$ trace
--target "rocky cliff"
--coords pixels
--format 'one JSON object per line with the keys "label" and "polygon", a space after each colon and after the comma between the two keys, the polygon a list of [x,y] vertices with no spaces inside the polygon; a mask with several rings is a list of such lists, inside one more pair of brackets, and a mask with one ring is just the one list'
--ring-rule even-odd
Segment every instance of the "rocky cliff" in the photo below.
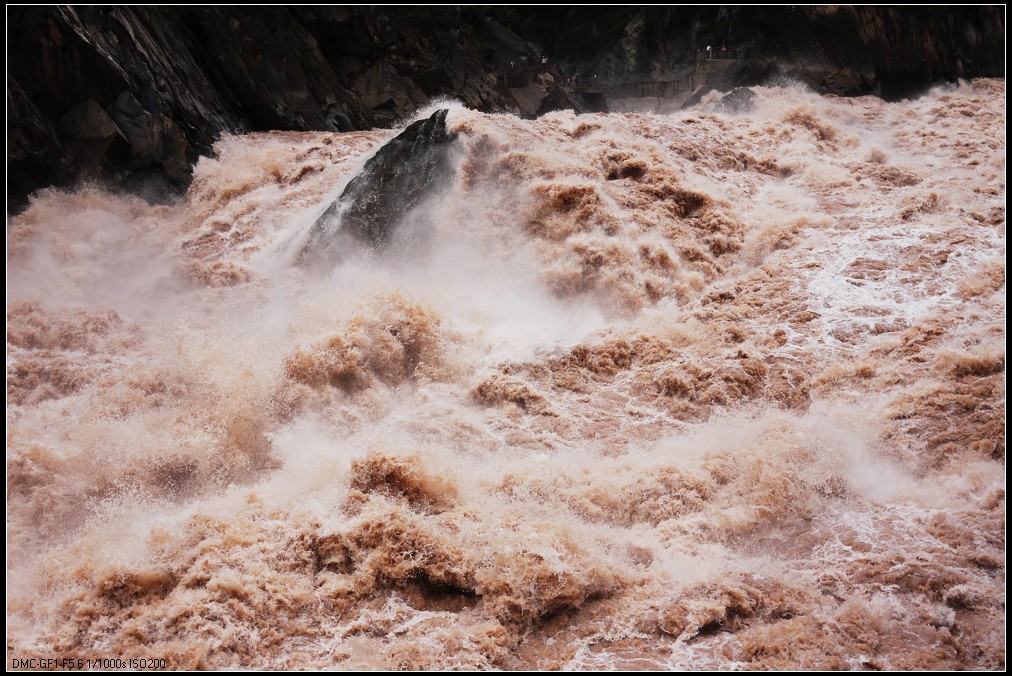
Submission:
{"label": "rocky cliff", "polygon": [[568,69],[611,83],[646,75],[660,76],[677,70],[710,45],[718,56],[721,46],[740,54],[742,63],[731,84],[756,84],[772,74],[789,75],[822,90],[840,94],[875,94],[891,100],[914,95],[939,82],[981,76],[1004,76],[1005,17],[1003,7],[964,7],[798,6],[794,7],[730,6],[676,6],[637,8],[629,6],[590,10],[575,7],[495,8],[496,18],[525,36]]}
{"label": "rocky cliff", "polygon": [[343,131],[389,125],[435,97],[451,96],[474,108],[532,115],[572,104],[548,68],[524,68],[531,51],[520,39],[479,12],[457,8],[400,9],[325,7],[274,8],[204,7],[12,7],[8,17],[8,210],[17,209],[35,188],[89,178],[151,189],[187,185],[191,163],[224,131],[283,129]]}
{"label": "rocky cliff", "polygon": [[744,57],[721,85],[751,84],[778,73],[800,78],[823,90],[847,94],[876,93],[886,97],[909,96],[942,79],[1004,75],[1004,9],[999,7],[796,7],[505,8],[335,7],[60,7],[8,7],[8,211],[20,208],[34,189],[88,179],[106,181],[155,194],[187,185],[191,165],[224,130],[352,130],[393,124],[433,98],[449,95],[476,109],[534,115],[574,105],[560,81],[574,75],[618,82],[660,76],[691,63],[706,44],[740,48]]}

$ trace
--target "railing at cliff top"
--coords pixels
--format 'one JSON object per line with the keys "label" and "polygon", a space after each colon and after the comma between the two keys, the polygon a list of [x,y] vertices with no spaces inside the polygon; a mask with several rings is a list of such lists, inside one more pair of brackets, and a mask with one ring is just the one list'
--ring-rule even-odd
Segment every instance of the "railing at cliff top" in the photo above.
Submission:
{"label": "railing at cliff top", "polygon": [[592,82],[577,84],[567,83],[562,84],[563,89],[569,93],[580,94],[605,95],[611,98],[639,98],[652,97],[661,98],[670,97],[681,92],[695,89],[695,73],[690,73],[672,79],[650,80],[638,82],[624,82],[617,85],[609,86]]}
{"label": "railing at cliff top", "polygon": [[724,49],[698,50],[696,54],[696,61],[721,60],[738,60],[741,56],[741,48],[730,48],[732,49],[722,48]]}

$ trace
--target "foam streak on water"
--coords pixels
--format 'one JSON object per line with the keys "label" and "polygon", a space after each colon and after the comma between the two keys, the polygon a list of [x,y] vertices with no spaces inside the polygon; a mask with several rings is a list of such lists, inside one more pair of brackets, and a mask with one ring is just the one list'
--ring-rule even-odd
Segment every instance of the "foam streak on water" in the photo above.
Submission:
{"label": "foam streak on water", "polygon": [[916,101],[823,98],[794,88],[759,88],[755,112],[729,117],[704,107],[670,116],[549,114],[533,122],[451,108],[447,124],[458,136],[452,185],[415,208],[382,256],[350,246],[331,271],[291,266],[293,243],[391,132],[255,134],[222,138],[214,159],[201,159],[185,201],[162,207],[92,189],[44,193],[9,223],[7,320],[8,642],[11,657],[163,657],[175,668],[893,668],[1002,668],[1004,664],[1005,84],[998,79],[937,90]]}

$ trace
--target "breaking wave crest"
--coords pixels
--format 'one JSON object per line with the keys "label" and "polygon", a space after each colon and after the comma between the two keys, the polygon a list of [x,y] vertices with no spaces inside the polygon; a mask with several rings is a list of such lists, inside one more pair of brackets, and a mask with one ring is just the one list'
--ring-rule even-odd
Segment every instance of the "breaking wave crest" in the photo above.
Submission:
{"label": "breaking wave crest", "polygon": [[451,106],[447,126],[456,134],[453,181],[412,210],[382,254],[349,240],[340,262],[322,271],[290,265],[307,229],[392,132],[251,134],[221,138],[214,158],[200,159],[186,200],[163,207],[93,189],[45,192],[9,223],[7,324],[8,644],[18,657],[159,657],[175,668],[889,668],[1004,668],[1005,81],[980,80],[900,103],[823,97],[791,88],[758,88],[752,114],[722,115],[710,103],[669,116],[551,113],[533,122]]}

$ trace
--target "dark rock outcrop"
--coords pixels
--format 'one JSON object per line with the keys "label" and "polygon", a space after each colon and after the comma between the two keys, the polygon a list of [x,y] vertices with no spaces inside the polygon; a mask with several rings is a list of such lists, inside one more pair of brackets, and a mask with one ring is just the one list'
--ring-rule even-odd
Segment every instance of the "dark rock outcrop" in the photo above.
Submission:
{"label": "dark rock outcrop", "polygon": [[682,6],[644,7],[627,6],[603,8],[561,7],[495,8],[492,15],[517,32],[526,36],[566,68],[611,86],[646,75],[664,77],[711,46],[715,57],[720,57],[722,46],[742,61],[728,87],[762,83],[769,75],[778,74],[802,80],[817,89],[843,95],[876,94],[892,100],[916,94],[935,84],[960,78],[1004,76],[1005,16],[1001,6]]}
{"label": "dark rock outcrop", "polygon": [[350,181],[340,196],[311,227],[307,240],[297,259],[302,264],[332,261],[341,254],[342,238],[347,235],[365,242],[377,250],[383,248],[388,242],[396,225],[424,198],[431,195],[451,174],[450,143],[454,137],[445,126],[448,110],[438,111],[427,119],[416,121],[382,147],[365,165],[362,171]]}
{"label": "dark rock outcrop", "polygon": [[90,178],[130,186],[185,187],[195,158],[211,152],[213,142],[222,131],[277,130],[347,131],[394,124],[438,96],[452,96],[472,108],[532,115],[572,104],[556,80],[540,81],[541,68],[513,74],[525,83],[538,81],[540,96],[518,103],[505,83],[509,62],[528,58],[530,49],[518,38],[477,11],[458,8],[308,7],[58,7],[10,7],[8,14],[8,211],[22,207],[29,194],[40,187]]}
{"label": "dark rock outcrop", "polygon": [[802,80],[819,90],[847,95],[873,93],[890,99],[913,95],[938,82],[970,77],[1004,75],[1005,10],[998,6],[886,7],[882,6],[428,7],[11,6],[8,11],[8,211],[20,208],[34,189],[86,178],[130,186],[185,187],[194,159],[210,152],[219,133],[259,130],[349,130],[392,125],[438,96],[451,96],[473,109],[534,115],[574,105],[561,83],[576,75],[609,88],[667,78],[688,68],[707,45],[737,49],[738,63],[709,85],[722,90],[763,82],[778,74]]}
{"label": "dark rock outcrop", "polygon": [[756,103],[756,95],[754,91],[746,87],[738,87],[723,96],[713,104],[713,109],[717,112],[734,115],[746,114],[751,112],[755,109]]}

